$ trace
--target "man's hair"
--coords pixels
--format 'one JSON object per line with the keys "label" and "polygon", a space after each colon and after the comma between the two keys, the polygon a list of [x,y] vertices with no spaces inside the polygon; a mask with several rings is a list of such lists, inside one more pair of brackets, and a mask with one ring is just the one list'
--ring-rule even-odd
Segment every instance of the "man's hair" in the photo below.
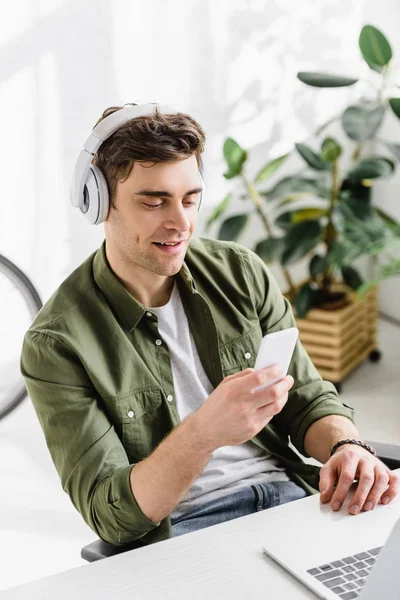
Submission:
{"label": "man's hair", "polygon": [[[94,158],[93,163],[100,168],[105,177],[107,183],[111,202],[114,199],[117,183],[126,179],[129,175],[135,161],[147,161],[155,163],[185,159],[195,154],[198,165],[200,166],[205,143],[205,133],[199,124],[191,117],[185,113],[164,114],[156,110],[153,114],[133,118],[123,125],[102,143]],[[108,116],[123,107],[109,107],[103,113],[96,125]]]}

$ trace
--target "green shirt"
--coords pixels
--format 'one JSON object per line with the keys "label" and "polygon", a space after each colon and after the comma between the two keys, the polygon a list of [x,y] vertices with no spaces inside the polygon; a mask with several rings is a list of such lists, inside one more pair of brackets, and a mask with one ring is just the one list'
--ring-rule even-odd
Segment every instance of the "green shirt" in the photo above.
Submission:
{"label": "green shirt", "polygon": [[[175,400],[174,385],[168,350],[158,334],[157,316],[130,295],[107,263],[104,242],[100,249],[75,270],[60,286],[42,309],[25,336],[21,360],[21,370],[64,489],[89,526],[103,539],[117,545],[136,542],[139,546],[171,537],[171,522],[169,516],[156,524],[143,514],[131,490],[129,475],[133,465],[146,458],[180,421]],[[262,337],[267,333],[295,326],[291,308],[265,264],[252,252],[236,244],[207,239],[192,239],[181,270],[176,277],[182,301],[203,367],[210,381],[215,387],[228,375],[253,366]],[[319,469],[302,461],[289,445],[289,440],[305,456],[304,443],[305,432],[314,421],[330,414],[343,415],[353,420],[353,410],[340,403],[333,385],[322,380],[299,341],[289,371],[295,382],[285,407],[252,441],[279,459],[291,478],[312,494],[318,490]]]}

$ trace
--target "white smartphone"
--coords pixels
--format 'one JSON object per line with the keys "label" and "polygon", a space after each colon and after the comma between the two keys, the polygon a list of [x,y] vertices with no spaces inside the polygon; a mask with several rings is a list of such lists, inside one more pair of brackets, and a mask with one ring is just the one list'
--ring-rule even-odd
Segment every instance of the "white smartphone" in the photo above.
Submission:
{"label": "white smartphone", "polygon": [[254,369],[256,370],[269,367],[276,364],[281,368],[282,375],[265,385],[258,387],[255,391],[266,389],[281,380],[286,376],[288,370],[299,333],[297,327],[293,327],[264,335],[257,355]]}

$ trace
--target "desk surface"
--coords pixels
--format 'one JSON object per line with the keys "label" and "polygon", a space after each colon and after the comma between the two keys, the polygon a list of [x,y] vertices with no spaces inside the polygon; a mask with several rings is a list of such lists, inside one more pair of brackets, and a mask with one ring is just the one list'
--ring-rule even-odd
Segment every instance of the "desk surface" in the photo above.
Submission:
{"label": "desk surface", "polygon": [[146,547],[128,552],[0,592],[0,600],[25,600],[29,598],[48,600],[112,600],[183,599],[200,600],[278,598],[294,600],[315,599],[315,595],[264,554],[262,546],[268,536],[280,536],[294,527],[304,539],[304,551],[307,551],[308,532],[331,528],[350,519],[364,519],[364,525],[373,527],[386,528],[388,534],[392,525],[400,515],[400,497],[386,507],[381,505],[373,511],[355,516],[348,515],[346,506],[338,513],[333,512],[328,505],[321,505],[317,495],[175,538]]}

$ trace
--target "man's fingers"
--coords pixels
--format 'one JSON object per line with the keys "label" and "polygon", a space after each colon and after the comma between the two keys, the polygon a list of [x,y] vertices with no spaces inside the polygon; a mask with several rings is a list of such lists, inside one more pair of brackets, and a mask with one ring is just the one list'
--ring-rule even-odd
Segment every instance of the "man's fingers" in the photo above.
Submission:
{"label": "man's fingers", "polygon": [[319,483],[320,495],[320,499],[322,503],[329,502],[331,498],[334,491],[334,487],[337,479],[337,470],[333,467],[328,464],[323,466],[320,471],[320,479]]}
{"label": "man's fingers", "polygon": [[247,376],[255,371],[251,368],[246,368],[246,369],[225,377],[223,381],[226,382],[231,380],[240,378],[244,376]]}
{"label": "man's fingers", "polygon": [[378,478],[376,478],[376,474],[374,470],[374,466],[368,461],[360,460],[358,467],[358,481],[356,490],[349,505],[349,513],[354,515],[359,513],[360,511],[366,503],[367,497],[372,493],[376,492],[376,488],[382,492],[387,486],[388,478],[385,472],[379,473]]}
{"label": "man's fingers", "polygon": [[293,384],[293,378],[290,376],[286,376],[280,381],[274,384],[267,389],[256,391],[258,392],[252,392],[251,399],[254,405],[260,409],[274,403],[280,406],[283,399],[284,401],[281,407],[285,404],[287,400],[288,392],[291,388]]}
{"label": "man's fingers", "polygon": [[345,459],[339,468],[337,487],[331,499],[331,506],[334,511],[340,510],[348,492],[352,485],[355,478],[358,461],[358,457],[351,459]]}
{"label": "man's fingers", "polygon": [[388,489],[390,472],[388,468],[382,463],[382,464],[377,463],[374,470],[374,484],[365,500],[363,505],[360,504],[362,510],[366,511],[371,510],[375,507],[381,498],[384,492]]}
{"label": "man's fingers", "polygon": [[266,403],[264,401],[261,406],[257,408],[256,414],[260,419],[261,421],[265,419],[265,420],[270,419],[281,411],[288,399],[288,394],[287,392],[280,395],[278,399],[274,401],[270,401]]}
{"label": "man's fingers", "polygon": [[283,377],[281,369],[278,365],[272,365],[272,366],[262,369],[255,371],[248,376],[248,380],[249,390],[253,390],[251,392],[257,394],[259,390],[256,388],[270,384],[275,379]]}
{"label": "man's fingers", "polygon": [[390,471],[389,472],[389,485],[387,489],[383,493],[380,500],[382,504],[388,504],[392,500],[393,500],[400,490],[400,476]]}
{"label": "man's fingers", "polygon": [[277,378],[282,376],[282,373],[278,365],[273,365],[263,369],[256,370],[252,368],[246,368],[245,370],[235,373],[224,378],[224,382],[228,382],[233,380],[246,378],[246,385],[249,390],[257,388],[259,386],[265,385]]}

